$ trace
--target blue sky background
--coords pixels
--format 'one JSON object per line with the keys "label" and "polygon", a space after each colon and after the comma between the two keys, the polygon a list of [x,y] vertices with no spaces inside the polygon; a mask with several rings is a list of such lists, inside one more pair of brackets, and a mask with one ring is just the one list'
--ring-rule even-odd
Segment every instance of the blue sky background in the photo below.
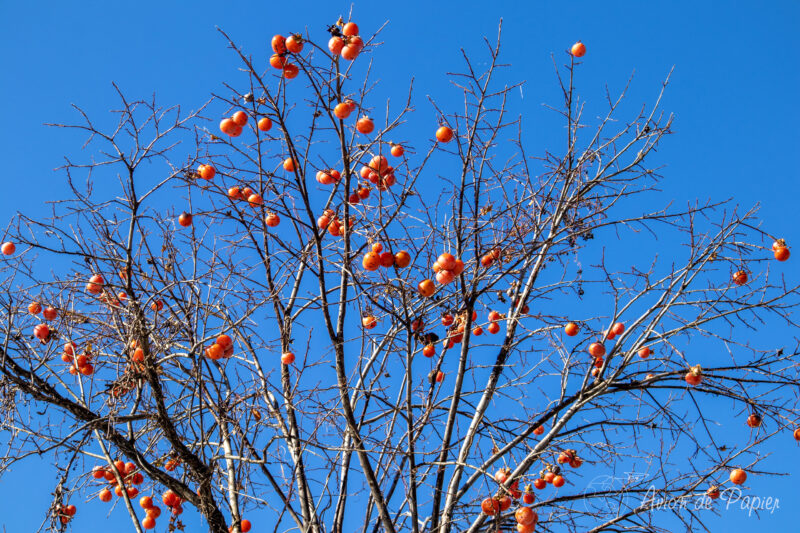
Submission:
{"label": "blue sky background", "polygon": [[[617,93],[635,70],[627,108],[652,102],[669,69],[676,67],[662,107],[675,114],[674,133],[663,144],[657,157],[664,164],[663,197],[682,203],[695,198],[733,198],[747,208],[756,201],[762,205],[761,218],[791,244],[799,241],[796,202],[799,191],[797,166],[800,80],[794,48],[800,24],[800,2],[774,2],[769,4],[670,2],[668,7],[652,2],[438,2],[415,3],[355,2],[354,19],[367,34],[389,20],[380,40],[386,44],[373,55],[384,94],[400,99],[413,76],[417,90],[417,111],[405,131],[430,127],[432,110],[423,96],[429,94],[441,102],[454,93],[444,73],[462,67],[459,46],[471,53],[481,50],[483,36],[495,37],[499,18],[504,18],[503,61],[512,65],[505,75],[510,81],[527,81],[514,108],[524,114],[529,153],[541,152],[563,137],[558,121],[541,105],[559,103],[551,53],[562,63],[565,49],[580,38],[589,48],[578,77],[579,92],[591,101],[590,110],[599,110],[605,86]],[[133,3],[87,2],[0,2],[0,111],[7,125],[0,130],[4,193],[0,195],[0,226],[19,209],[30,215],[44,212],[43,201],[58,199],[64,192],[62,176],[53,172],[66,155],[88,158],[80,149],[83,139],[42,124],[77,120],[71,102],[99,119],[119,104],[110,82],[115,81],[129,97],[147,97],[155,93],[160,102],[196,109],[214,92],[224,92],[222,83],[242,80],[237,61],[214,28],[220,26],[257,59],[266,60],[272,34],[307,30],[321,38],[327,25],[350,9],[350,2],[275,3],[271,2],[139,2]],[[50,471],[32,459],[0,479],[0,524],[9,532],[33,532],[43,520],[52,488]],[[755,495],[780,497],[780,509],[760,520],[736,508],[723,513],[724,530],[737,532],[765,526],[776,531],[794,531],[800,517],[797,477],[754,480],[749,485]],[[797,472],[797,446],[789,438],[769,445],[771,469]],[[96,501],[80,504],[73,531],[93,531],[109,506]],[[194,514],[186,512],[190,531],[200,530]],[[129,520],[120,510],[104,526]],[[787,333],[765,329],[756,334],[767,338]]]}

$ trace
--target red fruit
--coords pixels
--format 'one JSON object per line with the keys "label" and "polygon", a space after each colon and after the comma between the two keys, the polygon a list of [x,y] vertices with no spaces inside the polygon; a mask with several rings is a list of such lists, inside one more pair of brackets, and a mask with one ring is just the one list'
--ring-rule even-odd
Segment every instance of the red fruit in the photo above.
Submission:
{"label": "red fruit", "polygon": [[48,307],[44,309],[43,314],[43,318],[46,320],[50,321],[55,320],[56,316],[57,318],[58,313],[56,309],[52,307]]}
{"label": "red fruit", "polygon": [[238,126],[242,127],[246,125],[248,120],[248,116],[245,112],[240,110],[240,111],[235,112],[231,118]]}
{"label": "red fruit", "polygon": [[269,213],[265,218],[265,222],[268,227],[275,227],[279,225],[280,221],[280,219],[278,215],[274,213]]}
{"label": "red fruit", "polygon": [[435,379],[436,381],[436,382],[440,383],[443,381],[444,377],[444,376],[443,372],[439,371],[438,371]]}
{"label": "red fruit", "polygon": [[369,315],[362,318],[362,326],[366,329],[372,329],[376,327],[377,325],[377,320],[374,316],[370,315]]}
{"label": "red fruit", "polygon": [[226,118],[221,121],[219,126],[221,132],[231,137],[236,136],[236,132],[238,127],[234,121],[230,118]]}
{"label": "red fruit", "polygon": [[301,35],[291,35],[286,39],[285,44],[286,49],[290,52],[296,54],[301,52],[303,48],[303,41]]}
{"label": "red fruit", "polygon": [[452,129],[447,126],[442,126],[436,130],[436,140],[442,143],[446,143],[453,139],[453,133]]}
{"label": "red fruit", "polygon": [[192,218],[193,218],[191,214],[184,212],[178,217],[179,226],[180,225],[186,227],[190,226],[192,223]]}
{"label": "red fruit", "polygon": [[536,513],[532,509],[528,507],[522,506],[515,511],[515,518],[518,523],[525,525],[530,525],[536,523],[537,519]]}
{"label": "red fruit", "polygon": [[102,276],[98,275],[93,275],[90,279],[86,286],[87,291],[92,294],[97,294],[101,292],[103,286],[104,280]]}
{"label": "red fruit", "polygon": [[496,499],[492,498],[487,498],[481,502],[481,510],[487,515],[492,516],[496,514],[500,509],[500,503]]}
{"label": "red fruit", "polygon": [[731,471],[730,476],[730,480],[733,484],[740,485],[744,483],[747,479],[747,475],[745,471],[737,468]]}
{"label": "red fruit", "polygon": [[299,69],[296,65],[292,64],[286,64],[283,68],[283,77],[287,79],[292,79],[296,77],[299,73]]}
{"label": "red fruit", "polygon": [[48,338],[50,332],[49,327],[45,324],[40,324],[34,327],[34,336],[40,340],[44,340]]}
{"label": "red fruit", "polygon": [[271,40],[271,44],[273,51],[277,54],[282,54],[286,52],[286,47],[285,43],[286,39],[280,34],[276,34]]}
{"label": "red fruit", "polygon": [[355,59],[358,55],[360,51],[359,47],[349,44],[347,44],[342,48],[341,53],[341,57],[346,60],[351,61]]}
{"label": "red fruit", "polygon": [[284,352],[281,357],[281,361],[283,365],[288,365],[292,364],[295,360],[295,355],[291,352]]}
{"label": "red fruit", "polygon": [[209,180],[213,179],[216,173],[215,167],[211,165],[206,164],[198,165],[198,173],[202,179]]}
{"label": "red fruit", "polygon": [[12,242],[4,242],[0,248],[0,252],[1,250],[4,255],[11,255],[15,253],[16,247],[14,243]]}
{"label": "red fruit", "polygon": [[168,507],[171,507],[180,503],[180,499],[175,493],[170,490],[168,490],[163,493],[162,498],[163,503]]}
{"label": "red fruit", "polygon": [[251,524],[249,520],[245,519],[242,519],[240,523],[240,531],[243,533],[248,533],[251,529]]}
{"label": "red fruit", "polygon": [[40,303],[36,302],[33,302],[29,304],[28,308],[28,312],[33,315],[37,315],[38,313],[42,312],[42,307]]}
{"label": "red fruit", "polygon": [[589,353],[595,358],[602,357],[606,354],[606,349],[602,343],[595,342],[590,345],[588,349]]}
{"label": "red fruit", "polygon": [[557,487],[562,487],[565,483],[565,479],[560,475],[555,475],[552,481],[553,486],[559,488]]}
{"label": "red fruit", "polygon": [[154,529],[156,525],[156,523],[155,519],[149,516],[146,516],[142,521],[142,526],[144,530]]}
{"label": "red fruit", "polygon": [[374,129],[374,124],[371,118],[364,116],[358,120],[356,124],[356,128],[359,132],[363,134],[367,134],[371,133]]}
{"label": "red fruit", "polygon": [[691,371],[685,375],[685,382],[694,387],[702,382],[702,376],[699,372]]}
{"label": "red fruit", "polygon": [[779,247],[774,250],[774,257],[779,261],[787,261],[790,256],[790,252],[788,248],[784,246],[785,247]]}
{"label": "red fruit", "polygon": [[435,354],[435,346],[432,344],[428,344],[423,348],[423,352],[422,352],[425,357],[433,357]]}
{"label": "red fruit", "polygon": [[108,502],[112,499],[112,495],[111,491],[107,489],[102,489],[98,495],[98,498],[103,502]]}
{"label": "red fruit", "polygon": [[651,353],[652,353],[649,347],[643,347],[638,351],[638,355],[643,359],[644,359],[648,358]]}
{"label": "red fruit", "polygon": [[494,334],[498,333],[500,330],[500,325],[495,322],[491,322],[493,323],[490,323],[487,329],[488,329],[489,333]]}
{"label": "red fruit", "polygon": [[272,67],[278,69],[283,69],[286,65],[288,63],[288,59],[285,57],[277,54],[273,54],[270,58],[269,62]]}
{"label": "red fruit", "polygon": [[762,422],[762,420],[760,416],[754,413],[755,414],[752,414],[748,417],[746,422],[748,426],[752,428],[756,428],[760,426]]}
{"label": "red fruit", "polygon": [[258,129],[265,132],[270,130],[272,126],[272,122],[270,118],[266,117],[262,117],[258,122],[257,125]]}
{"label": "red fruit", "polygon": [[571,54],[575,57],[581,57],[585,55],[586,51],[586,47],[582,42],[578,41],[571,48]]}
{"label": "red fruit", "polygon": [[359,28],[354,22],[349,22],[343,25],[342,34],[346,36],[355,36],[359,34]]}
{"label": "red fruit", "polygon": [[330,39],[328,43],[328,47],[330,51],[333,55],[339,55],[344,47],[344,41],[341,37],[335,36]]}
{"label": "red fruit", "polygon": [[404,153],[404,149],[401,145],[397,144],[393,144],[391,149],[390,152],[392,156],[397,157],[401,157]]}
{"label": "red fruit", "polygon": [[612,331],[614,335],[622,335],[625,330],[625,327],[623,323],[619,322],[617,322],[612,326],[611,331]]}
{"label": "red fruit", "polygon": [[732,277],[733,282],[738,286],[741,286],[747,283],[748,279],[748,275],[745,271],[741,270],[734,273]]}
{"label": "red fruit", "polygon": [[337,104],[334,108],[334,114],[337,118],[342,119],[346,119],[350,115],[352,111],[351,107],[347,104],[343,102]]}
{"label": "red fruit", "polygon": [[538,478],[534,480],[534,485],[536,489],[541,490],[545,488],[547,484],[547,483],[543,478]]}
{"label": "red fruit", "polygon": [[571,337],[577,335],[579,331],[579,326],[573,322],[567,323],[564,329],[566,335]]}

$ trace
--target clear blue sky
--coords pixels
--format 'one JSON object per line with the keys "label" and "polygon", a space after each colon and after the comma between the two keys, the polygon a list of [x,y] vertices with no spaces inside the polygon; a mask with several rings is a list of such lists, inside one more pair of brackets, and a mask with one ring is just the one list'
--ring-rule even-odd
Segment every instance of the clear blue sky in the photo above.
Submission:
{"label": "clear blue sky", "polygon": [[[790,1],[764,3],[744,2],[638,2],[473,2],[439,1],[396,3],[364,1],[354,3],[354,18],[366,34],[388,20],[382,39],[386,44],[374,55],[383,85],[405,88],[413,75],[419,96],[430,94],[440,98],[450,90],[444,73],[461,67],[459,47],[477,51],[483,35],[494,38],[500,17],[504,18],[504,61],[511,64],[508,80],[526,80],[521,103],[532,154],[562,132],[549,129],[552,119],[541,103],[558,103],[550,53],[563,60],[563,51],[577,39],[584,41],[589,49],[578,82],[581,94],[599,104],[605,86],[618,91],[634,70],[637,77],[629,99],[632,106],[651,101],[670,67],[676,67],[663,107],[676,114],[675,133],[663,143],[659,156],[665,165],[664,196],[682,202],[695,198],[734,198],[746,207],[759,201],[766,226],[780,229],[790,244],[799,242],[796,205],[800,187],[797,168],[800,79],[795,49],[800,22],[800,2]],[[118,104],[110,83],[115,80],[130,97],[147,97],[155,93],[161,103],[196,108],[225,82],[237,77],[238,64],[214,28],[218,25],[258,58],[265,59],[272,34],[309,30],[321,37],[326,26],[351,9],[349,2],[155,2],[144,0],[137,2],[0,2],[0,110],[6,126],[0,130],[4,194],[0,194],[1,225],[17,210],[41,214],[44,200],[56,199],[63,190],[62,176],[52,171],[66,154],[79,155],[80,140],[42,124],[75,120],[71,102],[99,117]],[[34,531],[43,518],[52,486],[47,471],[32,460],[0,480],[0,526],[10,533]],[[797,477],[752,481],[754,493],[781,497],[780,510],[760,520],[736,509],[723,514],[725,531],[746,531],[765,526],[775,531],[795,531],[800,517]],[[94,531],[107,505],[81,503],[73,531]],[[776,453],[769,464],[797,472],[798,447],[788,441],[765,450]],[[417,119],[422,125],[430,108],[419,97]],[[103,527],[128,519],[118,510]],[[198,531],[196,520],[187,531]]]}

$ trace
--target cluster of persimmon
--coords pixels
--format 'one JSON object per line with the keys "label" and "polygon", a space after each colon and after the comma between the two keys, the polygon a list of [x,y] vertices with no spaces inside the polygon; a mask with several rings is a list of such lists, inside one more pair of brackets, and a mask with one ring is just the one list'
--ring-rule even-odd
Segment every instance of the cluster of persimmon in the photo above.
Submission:
{"label": "cluster of persimmon", "polygon": [[496,261],[500,259],[502,255],[500,248],[493,248],[491,251],[485,254],[481,257],[480,262],[481,266],[487,268],[491,266]]}
{"label": "cluster of persimmon", "polygon": [[331,37],[328,43],[328,50],[335,56],[341,56],[344,60],[352,61],[358,56],[363,49],[364,45],[364,41],[359,35],[359,27],[353,22],[344,23],[341,21],[335,25],[331,26],[329,30]]}
{"label": "cluster of persimmon", "polygon": [[538,521],[538,514],[531,508],[527,506],[533,503],[535,498],[530,485],[526,486],[524,494],[519,489],[519,481],[515,480],[505,490],[504,485],[508,480],[511,472],[510,468],[501,468],[494,476],[495,481],[500,485],[500,494],[494,497],[484,499],[481,504],[481,511],[488,516],[492,516],[510,509],[513,500],[521,499],[525,505],[521,505],[516,509],[514,516],[516,523],[516,530],[521,533],[532,533]]}
{"label": "cluster of persimmon", "polygon": [[253,208],[257,208],[263,205],[263,198],[260,194],[255,192],[252,188],[245,186],[246,187],[233,186],[228,189],[227,194],[228,198],[232,200],[245,201]]}
{"label": "cluster of persimmon", "polygon": [[274,53],[270,58],[269,62],[272,67],[281,70],[284,78],[289,79],[295,78],[299,72],[297,65],[290,63],[289,60],[291,54],[299,54],[303,48],[303,40],[301,34],[293,34],[286,38],[278,33],[272,38],[271,45]]}
{"label": "cluster of persimmon", "polygon": [[355,222],[355,218],[351,216],[349,220],[350,224],[344,224],[339,218],[335,211],[331,209],[326,209],[323,213],[317,220],[317,224],[320,229],[326,231],[335,237],[343,236],[343,232],[348,226],[352,226]]}
{"label": "cluster of persimmon", "polygon": [[[118,460],[111,466],[98,466],[93,468],[92,473],[92,477],[98,480],[102,480],[108,483],[109,487],[102,489],[98,494],[98,499],[104,502],[109,502],[112,498],[112,492],[118,497],[123,497],[123,490],[130,499],[136,497],[139,493],[137,486],[144,482],[144,476],[137,469],[135,463]],[[118,483],[117,474],[122,481],[122,485]]]}
{"label": "cluster of persimmon", "polygon": [[362,167],[359,173],[361,178],[375,185],[378,190],[384,191],[396,183],[396,178],[394,174],[394,168],[389,163],[387,157],[380,155],[376,155],[370,161],[368,165]]}
{"label": "cluster of persimmon", "polygon": [[449,253],[446,252],[441,254],[433,264],[432,269],[435,274],[436,280],[439,283],[443,285],[450,283],[459,275],[464,271],[464,264],[462,260],[457,258]]}
{"label": "cluster of persimmon", "polygon": [[61,504],[57,506],[56,512],[60,522],[63,524],[67,524],[76,514],[77,510],[75,505],[69,505]]}
{"label": "cluster of persimmon", "polygon": [[88,350],[81,354],[77,354],[77,346],[72,342],[67,342],[64,346],[61,358],[63,362],[70,364],[69,371],[70,375],[76,375],[79,373],[86,376],[91,376],[94,372],[94,367],[91,363],[91,354]]}
{"label": "cluster of persimmon", "polygon": [[214,343],[206,347],[204,351],[207,357],[213,360],[226,359],[232,356],[234,349],[233,342],[230,336],[226,334],[221,334],[216,339]]}
{"label": "cluster of persimmon", "polygon": [[394,254],[389,251],[384,251],[382,243],[376,243],[372,245],[371,250],[364,255],[362,259],[362,265],[365,270],[369,271],[373,271],[377,270],[381,267],[388,268],[395,266],[400,269],[405,268],[411,263],[411,255],[407,251],[402,250]]}

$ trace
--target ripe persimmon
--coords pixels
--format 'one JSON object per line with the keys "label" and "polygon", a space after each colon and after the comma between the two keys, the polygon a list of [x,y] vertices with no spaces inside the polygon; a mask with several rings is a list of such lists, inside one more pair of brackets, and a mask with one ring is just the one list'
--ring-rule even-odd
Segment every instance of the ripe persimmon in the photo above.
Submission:
{"label": "ripe persimmon", "polygon": [[281,363],[284,365],[288,365],[292,364],[295,360],[295,355],[293,352],[290,351],[282,353],[281,358]]}
{"label": "ripe persimmon", "polygon": [[395,157],[401,157],[404,153],[404,149],[401,145],[397,144],[393,144],[390,150],[391,155]]}
{"label": "ripe persimmon", "polygon": [[730,476],[730,480],[733,484],[740,485],[744,483],[747,479],[747,475],[745,471],[738,468],[731,471]]}
{"label": "ripe persimmon", "polygon": [[93,275],[90,279],[86,286],[86,291],[92,294],[97,294],[101,292],[103,287],[104,281],[103,277],[99,275]]}
{"label": "ripe persimmon", "polygon": [[352,22],[346,22],[342,28],[342,34],[346,36],[355,36],[359,34],[359,30],[358,25]]}
{"label": "ripe persimmon", "polygon": [[604,344],[597,342],[591,343],[588,348],[588,352],[594,357],[597,358],[602,357],[606,354],[606,350]]}
{"label": "ripe persimmon", "polygon": [[265,218],[265,222],[268,227],[274,227],[278,226],[280,222],[280,218],[276,213],[272,212],[270,212]]}
{"label": "ripe persimmon", "polygon": [[649,347],[643,347],[638,351],[638,355],[643,359],[644,359],[648,358],[651,353],[651,351]]}
{"label": "ripe persimmon", "polygon": [[774,257],[779,261],[784,261],[788,260],[790,256],[790,252],[788,247],[779,247],[774,250]]}
{"label": "ripe persimmon", "polygon": [[142,521],[142,528],[146,530],[154,529],[156,525],[156,523],[155,519],[149,516],[146,516]]}
{"label": "ripe persimmon", "polygon": [[579,326],[575,323],[574,322],[570,322],[565,325],[564,330],[566,335],[571,337],[577,335],[579,331]]}
{"label": "ripe persimmon", "polygon": [[286,52],[286,41],[285,37],[279,34],[273,36],[271,42],[271,46],[273,50],[276,54],[282,54]]}
{"label": "ripe persimmon", "polygon": [[293,158],[289,157],[291,158],[286,158],[283,163],[283,167],[285,171],[290,172],[294,172],[296,167],[296,162]]}
{"label": "ripe persimmon", "polygon": [[44,319],[48,321],[51,321],[56,319],[58,315],[58,311],[54,308],[49,306],[43,310],[42,314]]}
{"label": "ripe persimmon", "polygon": [[36,302],[33,302],[28,305],[28,312],[33,315],[36,315],[42,311],[42,307],[40,303]]}
{"label": "ripe persimmon", "polygon": [[411,261],[411,255],[406,251],[398,251],[394,256],[394,264],[399,268],[404,268],[408,267]]}
{"label": "ripe persimmon", "polygon": [[749,416],[746,421],[747,425],[752,428],[756,428],[760,426],[762,422],[762,418],[757,414],[754,413],[750,415]]}
{"label": "ripe persimmon", "polygon": [[16,247],[14,243],[12,242],[4,242],[0,248],[0,249],[4,255],[11,255],[15,253]]}
{"label": "ripe persimmon", "polygon": [[102,489],[98,495],[98,498],[103,502],[108,502],[112,499],[112,495],[111,491],[107,489]]}
{"label": "ripe persimmon", "polygon": [[515,512],[515,518],[517,522],[521,524],[528,525],[536,523],[537,519],[536,513],[530,508],[525,506],[520,506]]}
{"label": "ripe persimmon", "polygon": [[337,118],[342,119],[346,119],[351,114],[352,110],[350,106],[343,102],[339,102],[334,108],[334,114]]}
{"label": "ripe persimmon", "polygon": [[586,47],[581,41],[577,41],[571,48],[571,54],[576,57],[580,57],[584,56],[586,52]]}
{"label": "ripe persimmon", "polygon": [[235,133],[238,127],[234,121],[229,118],[224,118],[220,123],[219,127],[221,132],[229,136],[236,136]]}
{"label": "ripe persimmon", "polygon": [[737,286],[741,286],[747,283],[748,279],[748,275],[746,271],[740,270],[733,274],[732,279]]}
{"label": "ripe persimmon", "polygon": [[369,315],[362,317],[362,326],[366,329],[372,329],[376,327],[377,325],[377,320],[374,316],[370,315]]}
{"label": "ripe persimmon", "polygon": [[246,112],[239,110],[232,115],[232,119],[238,126],[242,127],[246,125],[248,120],[248,116]]}
{"label": "ripe persimmon", "polygon": [[435,286],[432,280],[428,279],[425,279],[418,284],[418,290],[423,297],[429,297],[433,295],[435,291]]}
{"label": "ripe persimmon", "polygon": [[623,323],[619,322],[616,322],[611,328],[611,330],[615,336],[618,335],[622,335],[625,330],[625,327]]}
{"label": "ripe persimmon", "polygon": [[285,39],[285,48],[290,52],[296,54],[301,52],[303,48],[303,41],[302,37],[298,34],[294,34]]}
{"label": "ripe persimmon", "polygon": [[210,180],[214,178],[216,172],[215,168],[211,165],[206,164],[202,164],[198,166],[197,171],[201,178],[206,180]]}
{"label": "ripe persimmon", "polygon": [[362,265],[364,269],[369,271],[373,271],[377,270],[380,266],[380,257],[378,253],[371,251],[364,255],[362,259]]}
{"label": "ripe persimmon", "polygon": [[259,194],[255,193],[250,195],[247,199],[248,202],[251,207],[257,207],[263,205],[263,197]]}
{"label": "ripe persimmon", "polygon": [[272,126],[272,122],[270,118],[268,117],[263,117],[258,121],[257,125],[258,129],[265,132],[270,130]]}
{"label": "ripe persimmon", "polygon": [[343,39],[339,36],[335,36],[330,39],[328,43],[328,47],[330,51],[333,55],[339,55],[341,52],[345,44]]}
{"label": "ripe persimmon", "polygon": [[497,499],[491,498],[487,498],[482,501],[481,505],[481,509],[484,514],[491,516],[495,515],[500,509],[500,504]]}
{"label": "ripe persimmon", "polygon": [[184,212],[177,218],[180,226],[187,227],[191,225],[192,225],[192,218],[193,218],[191,214]]}
{"label": "ripe persimmon", "polygon": [[283,77],[287,79],[292,79],[297,76],[299,72],[299,68],[295,64],[287,63],[283,68]]}
{"label": "ripe persimmon", "polygon": [[286,66],[288,62],[287,58],[278,54],[273,54],[270,58],[269,62],[272,67],[276,69],[282,69]]}
{"label": "ripe persimmon", "polygon": [[359,132],[363,134],[367,134],[371,133],[374,129],[374,124],[371,118],[367,117],[368,116],[363,116],[358,120],[356,124],[356,128]]}
{"label": "ripe persimmon", "polygon": [[446,143],[453,139],[453,132],[451,128],[447,126],[442,126],[437,129],[436,134],[436,140],[442,143]]}

